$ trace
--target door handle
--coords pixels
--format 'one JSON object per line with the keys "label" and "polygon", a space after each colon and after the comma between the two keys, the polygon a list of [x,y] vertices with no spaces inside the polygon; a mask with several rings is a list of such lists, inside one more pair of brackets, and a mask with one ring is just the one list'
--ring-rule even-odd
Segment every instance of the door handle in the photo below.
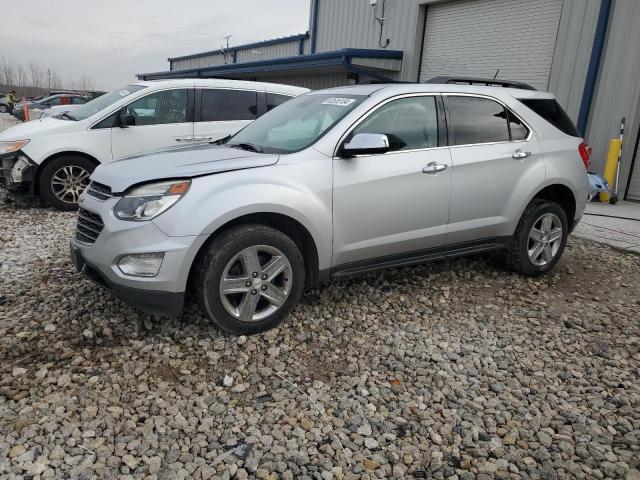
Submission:
{"label": "door handle", "polygon": [[446,169],[447,169],[447,165],[435,162],[431,162],[422,168],[422,172],[426,174],[432,174],[437,173]]}
{"label": "door handle", "polygon": [[211,141],[213,138],[213,136],[204,136],[200,137],[195,137],[192,139],[196,142],[207,141]]}
{"label": "door handle", "polygon": [[176,137],[175,140],[177,142],[187,142],[194,141],[194,137]]}
{"label": "door handle", "polygon": [[517,160],[524,159],[530,156],[531,156],[531,152],[526,152],[519,149],[512,154],[512,158]]}

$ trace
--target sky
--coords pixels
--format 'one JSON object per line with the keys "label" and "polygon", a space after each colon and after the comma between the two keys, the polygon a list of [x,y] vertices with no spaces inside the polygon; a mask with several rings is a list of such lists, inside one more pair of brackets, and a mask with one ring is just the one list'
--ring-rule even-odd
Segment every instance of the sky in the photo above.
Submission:
{"label": "sky", "polygon": [[[0,54],[9,55],[17,62],[28,63],[35,62],[55,69],[62,78],[80,78],[86,74],[93,79],[95,88],[108,90],[117,88],[135,79],[135,74],[170,69],[166,58],[217,49],[225,44],[224,36],[231,35],[230,46],[306,32],[309,27],[309,0],[57,0],[21,0],[11,22],[3,21],[0,30]],[[6,19],[12,9],[4,7],[2,16]]]}

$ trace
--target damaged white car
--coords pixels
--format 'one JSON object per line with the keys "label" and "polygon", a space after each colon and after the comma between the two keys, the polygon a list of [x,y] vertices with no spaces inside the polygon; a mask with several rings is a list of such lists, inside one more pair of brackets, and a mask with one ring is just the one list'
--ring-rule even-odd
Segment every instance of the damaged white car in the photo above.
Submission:
{"label": "damaged white car", "polygon": [[77,209],[78,199],[89,182],[89,176],[98,165],[131,156],[174,147],[214,142],[235,133],[269,110],[286,101],[308,91],[304,88],[266,83],[211,79],[178,79],[172,80],[137,82],[101,96],[85,104],[50,117],[19,124],[0,133],[0,179],[9,191],[26,191],[39,198],[45,204],[64,210]]}

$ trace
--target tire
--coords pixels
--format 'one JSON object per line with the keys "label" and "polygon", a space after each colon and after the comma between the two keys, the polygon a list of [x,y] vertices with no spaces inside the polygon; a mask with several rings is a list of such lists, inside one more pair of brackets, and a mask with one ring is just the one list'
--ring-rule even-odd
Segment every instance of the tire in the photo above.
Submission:
{"label": "tire", "polygon": [[[96,164],[87,158],[79,155],[66,155],[54,159],[46,164],[39,176],[39,195],[42,201],[45,205],[54,207],[60,210],[73,210],[77,209],[79,196],[82,192],[89,182],[89,176],[96,167]],[[60,181],[72,177],[71,183],[65,185]]]}
{"label": "tire", "polygon": [[[305,280],[305,268],[301,253],[294,241],[279,230],[261,224],[247,224],[231,228],[217,236],[206,248],[204,254],[197,259],[194,291],[209,319],[225,332],[238,335],[251,335],[274,328],[284,320],[298,303],[303,293]],[[226,287],[231,293],[223,293],[223,278],[227,278]],[[277,267],[283,268],[276,276]],[[257,251],[257,257],[252,256]]]}
{"label": "tire", "polygon": [[3,104],[0,104],[0,113],[10,113],[10,111],[9,107]]}
{"label": "tire", "polygon": [[[545,273],[552,269],[561,257],[565,248],[568,235],[568,222],[565,212],[560,205],[554,202],[542,199],[534,199],[526,208],[519,222],[515,232],[507,248],[507,253],[505,261],[508,268],[518,273],[530,276],[537,276]],[[544,228],[541,222],[543,218],[551,220],[552,224],[551,228]],[[557,235],[553,232],[559,232],[561,228],[561,237],[556,241],[550,241]],[[543,248],[538,257],[535,256],[539,248]],[[532,232],[535,226],[537,231]],[[540,235],[541,231],[545,235]],[[535,239],[540,237],[540,241]]]}

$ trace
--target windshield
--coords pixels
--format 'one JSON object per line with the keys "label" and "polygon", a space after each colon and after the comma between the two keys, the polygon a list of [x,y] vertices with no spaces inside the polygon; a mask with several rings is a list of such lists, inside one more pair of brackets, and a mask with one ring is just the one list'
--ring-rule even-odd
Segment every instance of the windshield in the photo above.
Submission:
{"label": "windshield", "polygon": [[97,113],[124,98],[146,87],[139,85],[129,85],[125,87],[103,95],[73,110],[73,118],[77,120],[83,120]]}
{"label": "windshield", "polygon": [[285,103],[272,110],[244,128],[228,141],[227,145],[250,149],[254,151],[269,153],[291,153],[299,151],[313,144],[327,131],[368,97],[360,95],[328,94],[313,94],[300,96]]}

